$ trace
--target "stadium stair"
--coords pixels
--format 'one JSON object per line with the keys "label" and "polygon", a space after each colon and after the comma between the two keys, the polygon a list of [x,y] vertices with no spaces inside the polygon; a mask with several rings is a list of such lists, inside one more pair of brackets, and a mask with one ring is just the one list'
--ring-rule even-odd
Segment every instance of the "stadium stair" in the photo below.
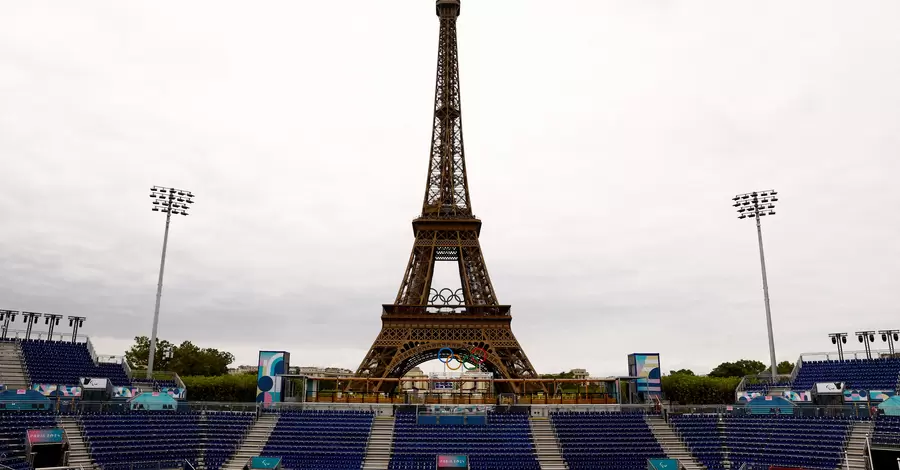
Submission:
{"label": "stadium stair", "polygon": [[383,416],[379,415],[374,418],[367,446],[362,468],[364,470],[387,470],[389,466],[393,444],[393,439],[395,423],[394,416]]}
{"label": "stadium stair", "polygon": [[686,470],[706,470],[706,467],[697,461],[680,437],[675,433],[669,424],[659,416],[653,415],[646,415],[645,420],[650,428],[654,436],[668,457],[672,459],[677,459]]}
{"label": "stadium stair", "polygon": [[18,343],[14,341],[4,341],[0,343],[0,383],[12,390],[27,389],[29,380],[26,374],[21,351]]}
{"label": "stadium stair", "polygon": [[250,458],[261,454],[263,450],[278,422],[279,415],[275,413],[263,413],[260,417],[252,426],[249,430],[240,447],[232,458],[222,466],[222,470],[241,470]]}
{"label": "stadium stair", "polygon": [[867,470],[866,464],[867,455],[866,448],[866,437],[872,435],[874,428],[874,423],[871,421],[863,421],[854,423],[849,439],[845,448],[846,456],[846,460],[849,465],[848,470]]}
{"label": "stadium stair", "polygon": [[69,444],[69,450],[68,465],[71,467],[80,467],[89,469],[94,468],[98,468],[94,463],[84,439],[81,427],[75,418],[71,416],[60,416],[58,422],[66,434]]}
{"label": "stadium stair", "polygon": [[545,417],[531,417],[529,420],[536,453],[541,470],[568,470],[568,466],[564,461],[557,437],[550,420]]}

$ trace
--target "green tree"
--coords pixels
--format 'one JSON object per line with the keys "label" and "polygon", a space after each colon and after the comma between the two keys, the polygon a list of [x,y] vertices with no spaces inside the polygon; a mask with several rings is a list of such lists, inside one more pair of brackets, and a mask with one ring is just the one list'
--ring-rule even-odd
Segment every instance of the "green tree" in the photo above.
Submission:
{"label": "green tree", "polygon": [[[155,370],[176,372],[180,376],[216,376],[228,374],[228,365],[234,362],[234,357],[231,353],[209,348],[201,348],[186,340],[178,346],[173,346],[170,342],[158,339],[154,363]],[[145,336],[135,337],[135,343],[126,353],[126,357],[132,369],[146,369],[149,355],[149,339]],[[171,351],[171,357],[164,352]]]}
{"label": "green tree", "polygon": [[735,362],[726,362],[719,365],[709,373],[709,377],[742,377],[748,375],[756,375],[761,373],[766,370],[766,366],[761,361],[743,359]]}
{"label": "green tree", "polygon": [[795,364],[788,361],[783,361],[777,364],[777,374],[789,374],[794,370]]}
{"label": "green tree", "polygon": [[[125,357],[131,369],[146,369],[148,365],[149,359],[150,339],[146,336],[136,336],[134,345],[125,353]],[[154,360],[154,370],[169,370],[170,360],[166,356],[165,351],[170,350],[173,346],[170,342],[157,338],[157,345]]]}
{"label": "green tree", "polygon": [[692,370],[688,369],[681,369],[679,370],[673,371],[669,374],[672,375],[682,375],[695,376],[695,374]]}

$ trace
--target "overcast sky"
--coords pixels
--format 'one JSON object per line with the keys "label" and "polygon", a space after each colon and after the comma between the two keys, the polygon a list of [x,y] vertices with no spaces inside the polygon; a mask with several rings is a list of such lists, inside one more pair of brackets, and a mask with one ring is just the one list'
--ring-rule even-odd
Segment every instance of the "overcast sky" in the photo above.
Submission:
{"label": "overcast sky", "polygon": [[[900,3],[893,1],[608,1],[464,0],[459,25],[465,140],[473,208],[484,221],[481,243],[499,299],[513,306],[513,330],[539,373],[585,367],[594,375],[625,374],[629,352],[659,352],[664,370],[686,367],[705,373],[722,361],[748,358],[769,361],[756,235],[752,221],[737,221],[729,198],[738,193],[774,188],[782,193],[777,216],[763,220],[778,359],[794,361],[801,352],[830,350],[827,332],[900,326],[900,221],[900,158]],[[0,5],[0,308],[81,315],[99,353],[121,354],[134,336],[150,334],[165,217],[150,210],[149,187],[159,185],[191,189],[197,196],[192,215],[172,220],[159,337],[233,351],[239,363],[254,363],[259,349],[287,349],[294,364],[356,368],[380,329],[381,304],[394,301],[414,237],[409,223],[421,209],[429,151],[438,24],[432,0],[265,1],[50,2],[31,0]]]}

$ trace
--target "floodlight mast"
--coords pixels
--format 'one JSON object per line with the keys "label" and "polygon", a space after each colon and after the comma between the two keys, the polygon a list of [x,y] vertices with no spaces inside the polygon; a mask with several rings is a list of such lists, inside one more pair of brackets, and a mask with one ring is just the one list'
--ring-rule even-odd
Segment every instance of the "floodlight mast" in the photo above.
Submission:
{"label": "floodlight mast", "polygon": [[14,321],[16,317],[20,312],[12,310],[0,310],[0,322],[2,322],[2,327],[0,327],[0,339],[5,340],[7,337],[10,322]]}
{"label": "floodlight mast", "polygon": [[155,356],[159,314],[168,236],[171,218],[171,214],[187,216],[190,206],[193,202],[194,195],[189,191],[173,188],[155,186],[151,188],[152,210],[166,214],[166,221],[159,273],[155,307],[150,341],[147,371],[147,379],[153,379],[153,369]]}
{"label": "floodlight mast", "polygon": [[839,360],[844,361],[843,348],[843,344],[846,344],[847,340],[847,333],[829,333],[828,335],[831,339],[832,343],[837,346],[838,352]]}
{"label": "floodlight mast", "polygon": [[900,341],[900,330],[889,329],[887,330],[880,330],[878,333],[882,335],[882,340],[888,343],[889,352],[893,358],[896,353],[895,346],[895,342]]}
{"label": "floodlight mast", "polygon": [[752,218],[756,220],[761,267],[769,346],[771,374],[774,384],[777,374],[777,366],[769,296],[765,260],[760,220],[762,216],[775,215],[774,208],[774,203],[778,201],[777,192],[773,190],[754,192],[743,194],[739,194],[733,198],[734,206],[737,210],[739,219]]}

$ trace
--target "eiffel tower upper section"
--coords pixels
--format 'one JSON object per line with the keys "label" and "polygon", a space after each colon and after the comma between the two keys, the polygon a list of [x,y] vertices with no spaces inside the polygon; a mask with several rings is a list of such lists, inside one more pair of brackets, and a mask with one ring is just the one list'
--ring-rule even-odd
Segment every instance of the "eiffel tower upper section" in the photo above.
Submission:
{"label": "eiffel tower upper section", "polygon": [[[432,141],[422,213],[412,222],[416,239],[404,279],[393,306],[426,307],[441,304],[458,304],[457,313],[493,312],[508,315],[509,307],[489,309],[485,307],[500,307],[491,283],[478,240],[482,222],[473,215],[468,187],[463,138],[459,68],[456,26],[461,7],[459,0],[436,0],[436,10],[440,23],[434,105]],[[461,289],[453,292],[432,288],[435,261],[458,261]],[[385,313],[390,314],[399,310],[386,305]],[[415,309],[400,309],[410,314]]]}
{"label": "eiffel tower upper section", "polygon": [[456,21],[460,13],[460,2],[456,0],[437,1],[437,13],[440,19],[440,28],[434,106],[433,134],[427,181],[421,219],[473,219],[467,181],[463,138]]}

